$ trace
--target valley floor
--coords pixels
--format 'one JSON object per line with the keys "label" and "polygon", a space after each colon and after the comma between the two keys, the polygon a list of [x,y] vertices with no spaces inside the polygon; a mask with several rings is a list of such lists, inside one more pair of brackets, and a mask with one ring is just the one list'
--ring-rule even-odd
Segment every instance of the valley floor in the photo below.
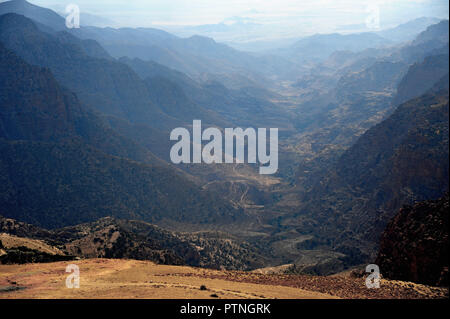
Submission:
{"label": "valley floor", "polygon": [[[80,261],[17,265],[0,265],[0,299],[34,298],[39,299],[58,298],[128,298],[161,299],[201,299],[212,298],[235,299],[312,299],[335,298],[448,298],[448,289],[431,287],[405,282],[382,280],[380,289],[366,289],[364,278],[352,278],[344,274],[325,277],[288,275],[272,275],[244,272],[212,270],[180,266],[159,265],[146,261],[102,259],[89,259]],[[78,264],[80,271],[80,289],[69,289],[64,285],[69,274],[65,272],[66,266],[72,263]],[[203,285],[207,289],[199,289]]]}

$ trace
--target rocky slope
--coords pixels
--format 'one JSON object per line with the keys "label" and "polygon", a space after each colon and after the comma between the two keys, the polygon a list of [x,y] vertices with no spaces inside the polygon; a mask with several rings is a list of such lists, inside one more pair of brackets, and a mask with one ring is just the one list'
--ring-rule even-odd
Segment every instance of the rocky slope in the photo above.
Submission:
{"label": "rocky slope", "polygon": [[[49,231],[18,221],[0,216],[0,234],[4,233],[5,238],[13,238],[17,242],[27,242],[33,245],[24,245],[29,249],[48,254],[49,249],[59,252],[60,260],[71,259],[75,256],[82,258],[107,258],[149,260],[160,264],[179,265],[186,265],[218,269],[229,269],[246,270],[253,269],[263,266],[266,261],[254,246],[221,232],[196,232],[192,233],[172,232],[145,222],[130,220],[121,220],[109,217],[103,218],[91,223],[77,225]],[[6,264],[15,260],[18,263],[25,263],[28,259],[4,258]],[[50,259],[35,259],[33,261],[53,261]],[[43,247],[46,249],[36,249],[36,247]]]}
{"label": "rocky slope", "polygon": [[384,277],[392,279],[417,282],[432,285],[448,286],[449,230],[449,193],[439,200],[431,200],[417,203],[412,206],[404,206],[389,223],[381,238],[379,253],[375,263],[379,266]]}
{"label": "rocky slope", "polygon": [[75,256],[68,255],[56,248],[51,246],[40,240],[35,240],[11,235],[4,233],[0,233],[0,264],[13,264],[36,263],[50,262],[70,260],[74,260]]}
{"label": "rocky slope", "polygon": [[448,54],[440,54],[426,57],[421,63],[417,63],[411,66],[406,76],[401,81],[398,86],[397,93],[393,103],[397,105],[407,101],[413,98],[421,95],[431,88],[438,80],[448,73],[449,65],[449,55]]}
{"label": "rocky slope", "polygon": [[347,264],[358,264],[375,258],[376,248],[379,238],[387,223],[401,206],[416,201],[438,198],[446,192],[449,186],[448,173],[448,76],[444,76],[427,94],[400,105],[393,114],[377,125],[368,130],[354,145],[343,154],[337,162],[317,184],[301,198],[302,203],[297,214],[287,217],[282,224],[295,225],[301,234],[314,236],[302,244],[308,249],[316,249],[328,246],[348,256]]}

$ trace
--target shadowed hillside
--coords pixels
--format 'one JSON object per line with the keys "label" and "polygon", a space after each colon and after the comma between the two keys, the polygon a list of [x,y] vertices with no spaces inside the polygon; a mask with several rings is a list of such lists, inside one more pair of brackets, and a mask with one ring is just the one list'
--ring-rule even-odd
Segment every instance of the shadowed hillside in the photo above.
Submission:
{"label": "shadowed hillside", "polygon": [[[390,117],[367,131],[350,149],[345,152],[328,175],[303,198],[308,204],[303,206],[297,221],[306,223],[313,218],[323,224],[306,228],[319,233],[322,238],[331,238],[335,250],[347,253],[353,249],[354,263],[363,262],[369,255],[373,255],[378,237],[393,214],[404,204],[419,200],[432,199],[443,195],[448,189],[448,126],[448,75],[443,78],[426,94],[400,105]],[[313,241],[312,246],[325,244],[321,240]]]}
{"label": "shadowed hillside", "polygon": [[[2,214],[47,227],[56,227],[84,222],[111,215],[119,217],[138,218],[149,221],[166,219],[187,220],[196,223],[206,223],[219,216],[224,221],[233,221],[238,215],[238,211],[229,204],[208,192],[202,190],[180,172],[157,160],[151,155],[113,132],[97,118],[84,110],[74,95],[61,88],[48,70],[30,66],[0,45],[0,66],[2,74],[0,92],[2,107],[0,115],[2,156],[0,162]],[[128,158],[146,159],[147,165],[132,161]]]}
{"label": "shadowed hillside", "polygon": [[439,200],[433,200],[416,203],[412,206],[404,206],[390,222],[381,237],[380,248],[376,261],[380,268],[385,278],[410,281],[438,286],[448,286],[449,231],[449,193]]}

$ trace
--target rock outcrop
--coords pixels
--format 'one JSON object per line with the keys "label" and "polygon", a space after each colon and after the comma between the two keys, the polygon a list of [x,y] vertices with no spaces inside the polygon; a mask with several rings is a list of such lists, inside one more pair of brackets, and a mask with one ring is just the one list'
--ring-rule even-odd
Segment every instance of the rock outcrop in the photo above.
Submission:
{"label": "rock outcrop", "polygon": [[384,277],[394,279],[441,286],[448,286],[448,271],[449,243],[448,239],[449,229],[449,193],[437,201],[424,201],[411,206],[404,206],[395,217],[391,220],[381,238],[380,248],[376,263],[379,267]]}

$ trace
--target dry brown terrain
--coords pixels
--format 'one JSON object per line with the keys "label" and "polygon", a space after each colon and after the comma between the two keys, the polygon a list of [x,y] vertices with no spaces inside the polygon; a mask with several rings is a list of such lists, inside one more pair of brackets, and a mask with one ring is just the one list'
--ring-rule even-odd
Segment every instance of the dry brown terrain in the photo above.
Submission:
{"label": "dry brown terrain", "polygon": [[16,248],[22,246],[32,249],[47,253],[52,255],[59,254],[64,254],[60,250],[54,247],[47,244],[43,241],[39,240],[20,237],[4,233],[0,233],[0,240],[5,248]]}
{"label": "dry brown terrain", "polygon": [[[409,283],[382,280],[380,289],[366,289],[363,278],[351,278],[347,276],[320,277],[312,276],[274,275],[228,271],[219,271],[187,267],[159,265],[147,261],[100,259],[89,259],[72,262],[63,262],[41,264],[11,265],[0,265],[0,298],[135,298],[166,299],[243,298],[315,299],[320,298],[443,298],[448,297],[448,290]],[[80,289],[68,289],[65,285],[66,278],[69,274],[65,272],[66,266],[73,262],[80,267]],[[207,290],[199,289],[203,284]]]}

